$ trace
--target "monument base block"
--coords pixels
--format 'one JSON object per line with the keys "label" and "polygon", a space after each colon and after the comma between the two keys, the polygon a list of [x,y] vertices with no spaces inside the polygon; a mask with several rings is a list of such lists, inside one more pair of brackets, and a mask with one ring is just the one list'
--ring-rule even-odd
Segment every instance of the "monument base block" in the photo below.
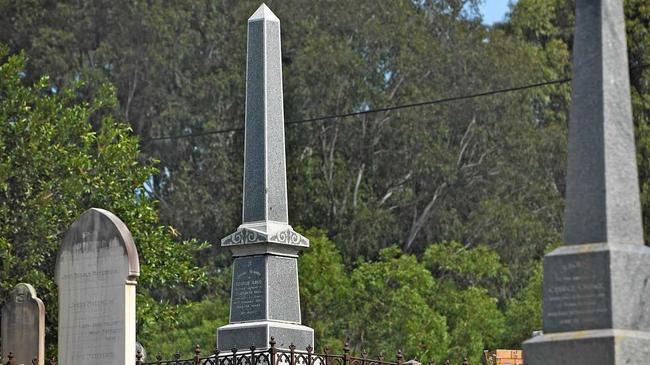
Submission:
{"label": "monument base block", "polygon": [[523,343],[524,364],[531,365],[600,365],[647,364],[650,360],[650,333],[638,331],[606,329],[602,330],[594,330],[546,334],[532,338]]}
{"label": "monument base block", "polygon": [[544,259],[543,318],[543,330],[545,334],[604,329],[613,329],[650,332],[650,248],[643,245],[601,243],[574,245],[561,247],[546,255]]}
{"label": "monument base block", "polygon": [[269,348],[269,342],[273,336],[276,342],[276,348],[283,349],[288,349],[290,344],[294,344],[297,350],[305,350],[309,345],[314,346],[314,331],[309,327],[297,324],[267,321],[260,321],[258,322],[250,322],[231,324],[218,328],[217,333],[217,346],[220,351],[230,351],[233,347],[242,350],[247,350],[250,346],[254,346],[258,349],[265,349]]}

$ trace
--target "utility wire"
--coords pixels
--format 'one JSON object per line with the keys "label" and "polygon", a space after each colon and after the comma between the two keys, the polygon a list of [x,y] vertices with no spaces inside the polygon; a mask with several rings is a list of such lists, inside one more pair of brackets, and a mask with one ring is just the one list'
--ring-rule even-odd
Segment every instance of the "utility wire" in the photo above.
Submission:
{"label": "utility wire", "polygon": [[[484,92],[420,102],[393,106],[362,111],[316,117],[307,119],[286,122],[285,125],[290,126],[301,124],[317,122],[332,119],[340,119],[349,117],[369,114],[397,110],[456,101],[517,91],[563,83],[570,82],[572,78],[564,78],[516,87],[502,89],[492,90]],[[229,128],[192,133],[157,137],[142,140],[142,144],[157,141],[196,137],[209,135],[230,133],[243,131],[244,127],[237,127],[233,128]]]}
{"label": "utility wire", "polygon": [[[396,110],[423,106],[450,102],[511,92],[557,84],[569,83],[573,78],[564,78],[509,88],[493,90],[479,93],[445,98],[421,102],[393,106],[363,111],[317,117],[306,119],[286,122],[285,125],[289,126],[315,122],[331,119],[340,119],[348,117],[368,114]],[[196,137],[217,134],[221,134],[244,131],[243,127],[230,128],[176,135],[154,137],[142,140],[142,144],[158,141],[176,139]],[[630,68],[630,70],[640,70],[650,67],[650,64],[640,64]]]}

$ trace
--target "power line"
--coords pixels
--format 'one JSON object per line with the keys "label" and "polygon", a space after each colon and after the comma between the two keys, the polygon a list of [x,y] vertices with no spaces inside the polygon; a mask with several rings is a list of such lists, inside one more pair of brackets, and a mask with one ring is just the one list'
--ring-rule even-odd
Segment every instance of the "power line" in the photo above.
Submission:
{"label": "power line", "polygon": [[[405,104],[356,112],[329,115],[294,121],[286,122],[285,125],[289,126],[326,120],[331,119],[340,119],[355,116],[403,109],[444,103],[498,94],[524,90],[528,89],[569,82],[573,79],[570,78],[559,79],[521,86],[494,90],[478,93],[439,99],[421,102]],[[221,134],[244,131],[242,126],[237,128],[231,128],[184,134],[154,137],[141,141],[145,143],[156,141],[195,137],[217,134]]]}
{"label": "power line", "polygon": [[[428,101],[406,104],[369,110],[324,116],[294,121],[286,122],[288,126],[301,124],[321,121],[329,119],[336,119],[381,112],[410,108],[443,103],[474,98],[487,96],[504,93],[524,90],[539,87],[570,82],[572,78],[559,79],[521,86],[509,88],[493,90],[480,93],[445,98]],[[156,141],[185,138],[197,137],[216,134],[221,134],[244,131],[243,127],[230,128],[177,135],[154,137],[142,140],[142,144]],[[650,64],[642,64],[630,67],[630,70],[640,70],[650,67]]]}

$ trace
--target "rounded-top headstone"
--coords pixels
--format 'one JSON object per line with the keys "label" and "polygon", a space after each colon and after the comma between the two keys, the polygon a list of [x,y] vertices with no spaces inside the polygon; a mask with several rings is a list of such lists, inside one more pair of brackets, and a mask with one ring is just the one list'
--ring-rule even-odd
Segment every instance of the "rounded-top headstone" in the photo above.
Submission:
{"label": "rounded-top headstone", "polygon": [[136,247],[131,234],[126,226],[117,216],[105,210],[93,208],[85,212],[72,225],[66,234],[58,254],[56,265],[56,279],[59,291],[59,363],[68,365],[83,364],[130,364],[134,362],[135,344],[135,287],[139,271],[139,261]]}
{"label": "rounded-top headstone", "polygon": [[23,283],[19,283],[13,290],[2,308],[1,326],[2,346],[3,356],[7,357],[10,351],[13,355],[14,362],[20,364],[31,364],[34,358],[38,358],[37,365],[44,365],[44,333],[45,311],[43,302],[37,297],[35,289],[29,284]]}
{"label": "rounded-top headstone", "polygon": [[138,353],[139,352],[142,356],[140,360],[143,362],[146,362],[147,358],[147,352],[143,345],[141,343],[137,342],[136,342],[135,346],[136,350],[136,357]]}

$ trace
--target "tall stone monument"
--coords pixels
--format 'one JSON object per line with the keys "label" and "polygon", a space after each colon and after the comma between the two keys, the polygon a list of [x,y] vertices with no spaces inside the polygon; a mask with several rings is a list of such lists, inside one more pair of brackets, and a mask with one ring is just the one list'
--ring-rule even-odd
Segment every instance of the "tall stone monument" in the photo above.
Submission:
{"label": "tall stone monument", "polygon": [[58,357],[59,364],[72,365],[110,364],[115,365],[133,364],[136,352],[135,323],[136,281],[139,275],[139,261],[137,251],[131,234],[123,222],[113,214],[105,210],[92,208],[76,220],[66,234],[58,254],[56,265],[56,278],[59,294]]}
{"label": "tall stone monument", "polygon": [[32,359],[37,359],[36,365],[44,365],[44,352],[45,313],[44,304],[36,295],[35,289],[29,284],[19,283],[10,294],[2,308],[1,315],[2,356],[6,357],[11,352],[14,357],[14,362],[18,364],[32,364]]}
{"label": "tall stone monument", "polygon": [[313,330],[301,324],[297,261],[299,251],[309,246],[308,240],[294,231],[288,222],[283,104],[280,35],[280,21],[264,3],[248,20],[245,132],[245,148],[243,210],[243,222],[235,232],[222,240],[222,247],[230,248],[234,257],[230,315],[230,324],[219,328],[217,332],[217,345],[220,350],[227,351],[232,348],[247,349],[252,345],[258,348],[267,348],[271,337],[275,338],[279,348],[286,348],[292,343],[302,350],[313,343]]}
{"label": "tall stone monument", "polygon": [[573,58],[573,87],[569,134],[564,246],[546,255],[544,262],[543,308],[543,335],[524,342],[524,357],[526,365],[551,365],[650,364],[650,248],[644,247],[636,160],[622,0],[577,0]]}

